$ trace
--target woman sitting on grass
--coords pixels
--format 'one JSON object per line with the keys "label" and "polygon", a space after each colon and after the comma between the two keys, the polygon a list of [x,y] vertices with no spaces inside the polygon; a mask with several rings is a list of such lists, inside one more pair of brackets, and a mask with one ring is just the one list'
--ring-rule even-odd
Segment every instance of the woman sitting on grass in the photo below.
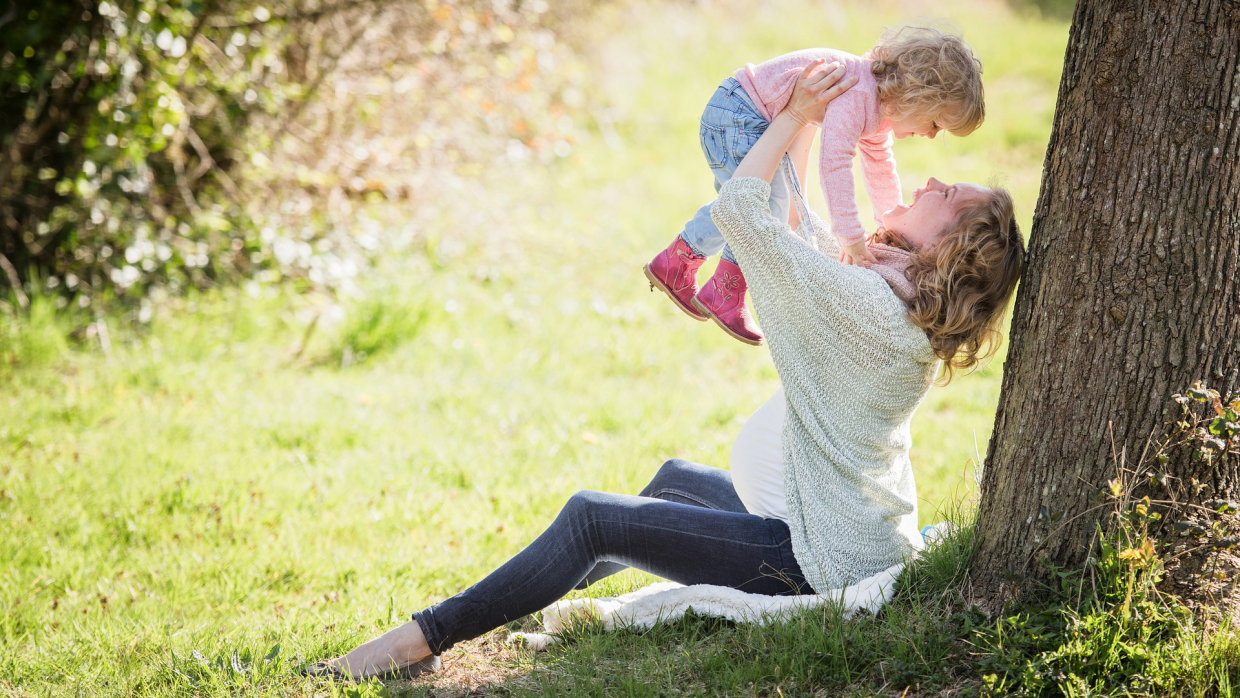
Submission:
{"label": "woman sitting on grass", "polygon": [[714,584],[765,595],[831,593],[903,564],[922,543],[916,527],[915,486],[909,458],[911,419],[945,361],[947,370],[970,367],[994,349],[998,323],[1019,275],[1024,251],[1007,192],[969,184],[945,185],[933,179],[915,193],[913,203],[889,210],[870,248],[878,262],[870,269],[840,263],[839,248],[826,225],[813,214],[799,228],[816,237],[819,252],[771,214],[768,202],[771,179],[797,135],[821,122],[828,102],[850,86],[839,66],[827,71],[817,62],[804,70],[789,101],[720,190],[712,215],[746,274],[782,385],[781,392],[746,424],[734,452],[732,472],[675,460],[666,463],[639,497],[586,491],[574,494],[549,528],[520,553],[471,588],[413,615],[413,620],[339,657],[308,667],[308,673],[354,679],[408,677],[436,669],[443,650],[546,607],[568,593],[630,566],[684,584]]}

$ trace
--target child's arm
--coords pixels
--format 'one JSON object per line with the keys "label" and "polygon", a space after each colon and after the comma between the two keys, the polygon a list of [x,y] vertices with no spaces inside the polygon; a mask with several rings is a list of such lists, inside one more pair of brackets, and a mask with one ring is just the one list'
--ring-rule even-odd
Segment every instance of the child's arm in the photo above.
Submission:
{"label": "child's arm", "polygon": [[828,106],[822,125],[820,152],[820,179],[831,217],[832,230],[842,250],[841,261],[858,265],[876,261],[865,246],[865,231],[860,221],[856,205],[852,166],[865,117],[864,95],[850,92],[843,95]]}
{"label": "child's arm", "polygon": [[840,253],[839,260],[845,264],[868,267],[870,263],[877,262],[868,248],[864,238],[862,241],[848,244],[839,243],[841,252]]}
{"label": "child's arm", "polygon": [[896,170],[896,162],[892,150],[893,138],[889,131],[883,138],[863,138],[858,141],[864,183],[871,202],[875,221],[880,224],[882,215],[896,206],[902,203],[901,185]]}

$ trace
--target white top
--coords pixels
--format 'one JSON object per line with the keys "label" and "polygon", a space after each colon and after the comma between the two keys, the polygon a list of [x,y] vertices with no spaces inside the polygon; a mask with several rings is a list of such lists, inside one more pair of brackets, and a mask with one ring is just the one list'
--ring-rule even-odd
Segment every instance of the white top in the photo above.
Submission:
{"label": "white top", "polygon": [[826,226],[812,211],[806,224],[818,240],[818,251],[771,214],[768,203],[771,185],[760,179],[736,176],[722,185],[711,216],[745,272],[748,288],[784,392],[785,411],[782,443],[785,497],[793,551],[807,581],[818,592],[846,587],[907,561],[916,548],[916,491],[909,457],[912,415],[927,394],[939,365],[924,331],[912,323],[905,305],[878,272],[833,260],[839,249]]}
{"label": "white top", "polygon": [[755,411],[742,427],[732,447],[730,459],[730,470],[734,489],[749,513],[788,522],[788,509],[785,495],[782,439],[786,410],[784,391],[781,387],[773,397]]}
{"label": "white top", "polygon": [[[785,493],[782,437],[786,414],[786,399],[781,386],[770,399],[756,410],[742,427],[732,447],[730,461],[730,470],[734,488],[749,513],[788,522],[788,509]],[[924,547],[924,539],[917,526],[918,520],[917,504],[914,499],[914,510],[900,521],[899,531],[918,551]]]}

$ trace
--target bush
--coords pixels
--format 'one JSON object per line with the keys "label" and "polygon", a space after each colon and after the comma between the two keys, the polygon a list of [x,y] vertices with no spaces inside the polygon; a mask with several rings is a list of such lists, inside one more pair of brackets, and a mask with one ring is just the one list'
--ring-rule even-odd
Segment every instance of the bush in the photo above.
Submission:
{"label": "bush", "polygon": [[370,202],[402,198],[420,208],[440,205],[436,187],[459,186],[498,160],[568,155],[576,122],[569,115],[585,101],[571,49],[563,39],[579,9],[573,0],[519,4],[488,0],[413,1],[221,0],[214,2],[136,0],[11,3],[0,20],[0,276],[0,287],[20,291],[36,276],[85,305],[106,292],[134,300],[245,277],[269,281],[290,278],[322,290],[346,287],[373,255],[416,233],[370,210]]}

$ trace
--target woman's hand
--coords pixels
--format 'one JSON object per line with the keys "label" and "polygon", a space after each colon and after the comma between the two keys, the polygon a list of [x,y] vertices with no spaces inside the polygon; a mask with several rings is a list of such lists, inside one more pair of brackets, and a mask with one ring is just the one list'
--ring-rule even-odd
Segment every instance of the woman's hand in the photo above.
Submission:
{"label": "woman's hand", "polygon": [[844,77],[845,73],[844,65],[837,63],[826,64],[824,59],[817,59],[805,67],[796,82],[791,96],[783,111],[787,113],[803,126],[810,125],[819,125],[823,121],[828,104],[856,84],[857,80],[855,76]]}

